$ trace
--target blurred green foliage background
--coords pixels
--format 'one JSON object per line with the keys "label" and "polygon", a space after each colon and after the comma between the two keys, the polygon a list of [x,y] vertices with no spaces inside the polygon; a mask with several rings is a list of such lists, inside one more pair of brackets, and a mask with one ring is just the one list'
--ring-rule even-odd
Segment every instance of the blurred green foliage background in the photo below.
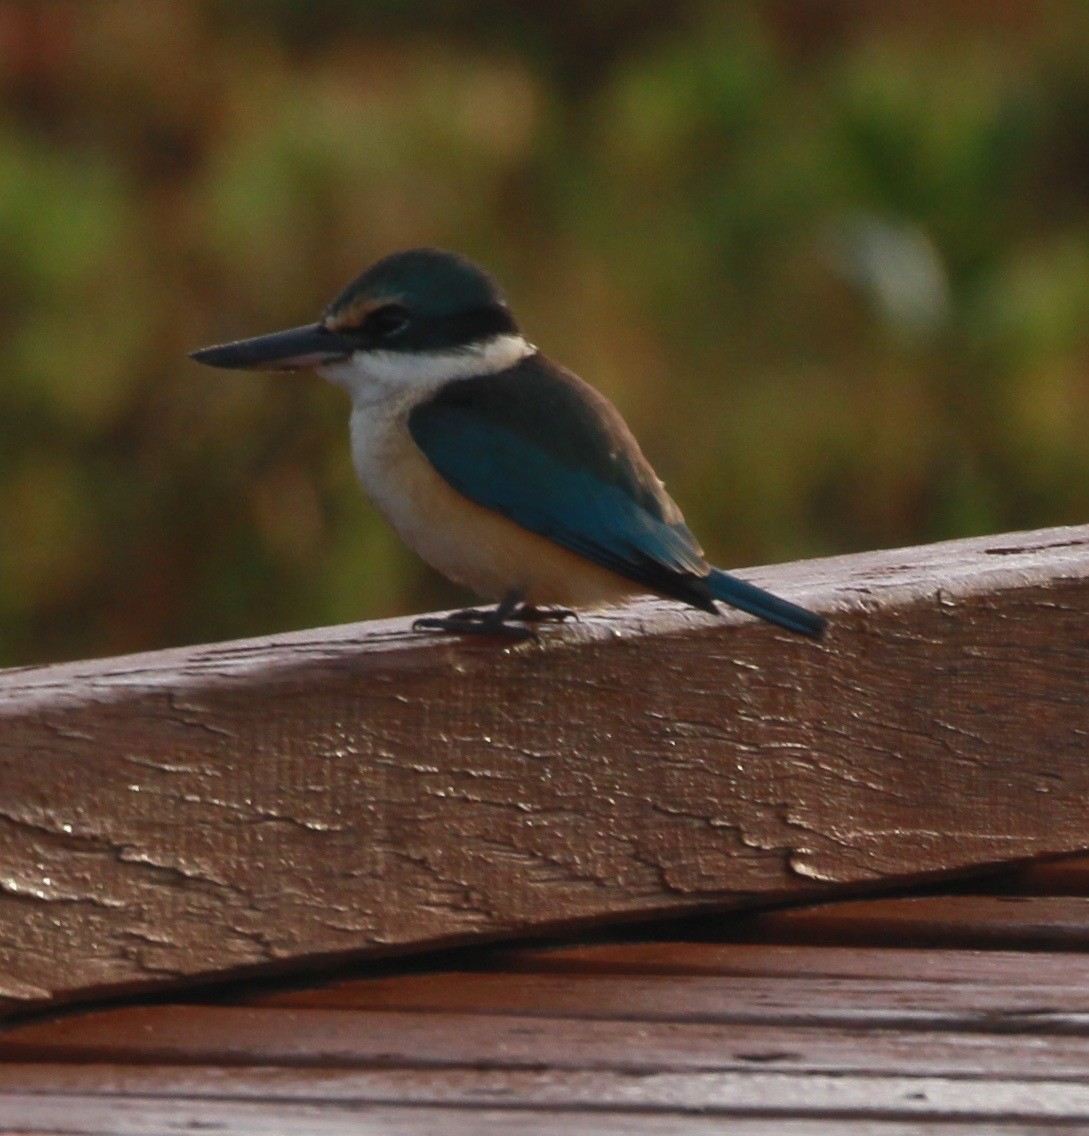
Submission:
{"label": "blurred green foliage background", "polygon": [[579,0],[547,4],[387,0],[0,0],[0,663],[13,664],[203,641],[431,608],[462,600],[400,545],[354,485],[342,394],[314,379],[217,374],[185,359],[192,347],[312,320],[335,291],[380,254],[432,243],[467,253],[500,276],[530,337],[617,401],[715,561],[735,565],[1089,519],[1089,4],[1022,0],[733,0]]}

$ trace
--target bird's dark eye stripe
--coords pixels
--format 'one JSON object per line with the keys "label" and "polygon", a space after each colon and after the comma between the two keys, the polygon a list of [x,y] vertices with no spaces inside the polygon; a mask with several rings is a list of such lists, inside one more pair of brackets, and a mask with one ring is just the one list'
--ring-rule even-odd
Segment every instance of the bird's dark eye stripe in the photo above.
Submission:
{"label": "bird's dark eye stripe", "polygon": [[403,329],[409,323],[410,315],[408,309],[399,304],[393,303],[383,306],[372,311],[367,315],[359,329],[362,334],[380,337],[389,336]]}
{"label": "bird's dark eye stripe", "polygon": [[376,345],[388,343],[391,348],[407,350],[444,348],[486,340],[497,334],[517,332],[517,326],[509,310],[503,305],[490,305],[444,315],[430,316],[412,311],[400,303],[392,302],[370,310],[359,323],[333,325],[336,332]]}

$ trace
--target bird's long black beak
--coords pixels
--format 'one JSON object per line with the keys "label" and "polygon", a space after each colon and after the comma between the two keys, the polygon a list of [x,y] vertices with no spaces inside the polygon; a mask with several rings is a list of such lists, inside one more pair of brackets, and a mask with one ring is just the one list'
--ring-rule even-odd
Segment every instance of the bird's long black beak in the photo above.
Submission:
{"label": "bird's long black beak", "polygon": [[354,349],[353,342],[317,323],[279,332],[197,350],[190,353],[190,357],[200,363],[219,368],[265,370],[300,370],[311,369],[346,359]]}

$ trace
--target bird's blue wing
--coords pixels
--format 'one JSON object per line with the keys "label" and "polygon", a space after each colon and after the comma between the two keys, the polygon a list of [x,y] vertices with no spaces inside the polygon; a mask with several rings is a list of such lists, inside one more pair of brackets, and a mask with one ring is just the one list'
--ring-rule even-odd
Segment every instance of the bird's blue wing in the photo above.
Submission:
{"label": "bird's blue wing", "polygon": [[431,400],[415,408],[408,417],[411,435],[430,463],[452,487],[471,500],[646,588],[715,610],[703,579],[709,571],[700,548],[617,412],[603,396],[571,374],[536,356],[503,373],[453,381]]}

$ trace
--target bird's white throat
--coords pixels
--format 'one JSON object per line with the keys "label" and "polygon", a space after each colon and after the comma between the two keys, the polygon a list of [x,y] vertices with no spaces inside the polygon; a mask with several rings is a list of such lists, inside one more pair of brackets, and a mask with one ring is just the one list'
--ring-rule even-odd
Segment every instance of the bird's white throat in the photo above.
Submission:
{"label": "bird's white throat", "polygon": [[349,359],[317,369],[325,379],[348,390],[354,403],[358,405],[410,394],[422,397],[455,379],[495,373],[508,369],[535,352],[536,348],[519,335],[501,334],[479,343],[456,349],[409,352],[386,350],[356,351]]}

